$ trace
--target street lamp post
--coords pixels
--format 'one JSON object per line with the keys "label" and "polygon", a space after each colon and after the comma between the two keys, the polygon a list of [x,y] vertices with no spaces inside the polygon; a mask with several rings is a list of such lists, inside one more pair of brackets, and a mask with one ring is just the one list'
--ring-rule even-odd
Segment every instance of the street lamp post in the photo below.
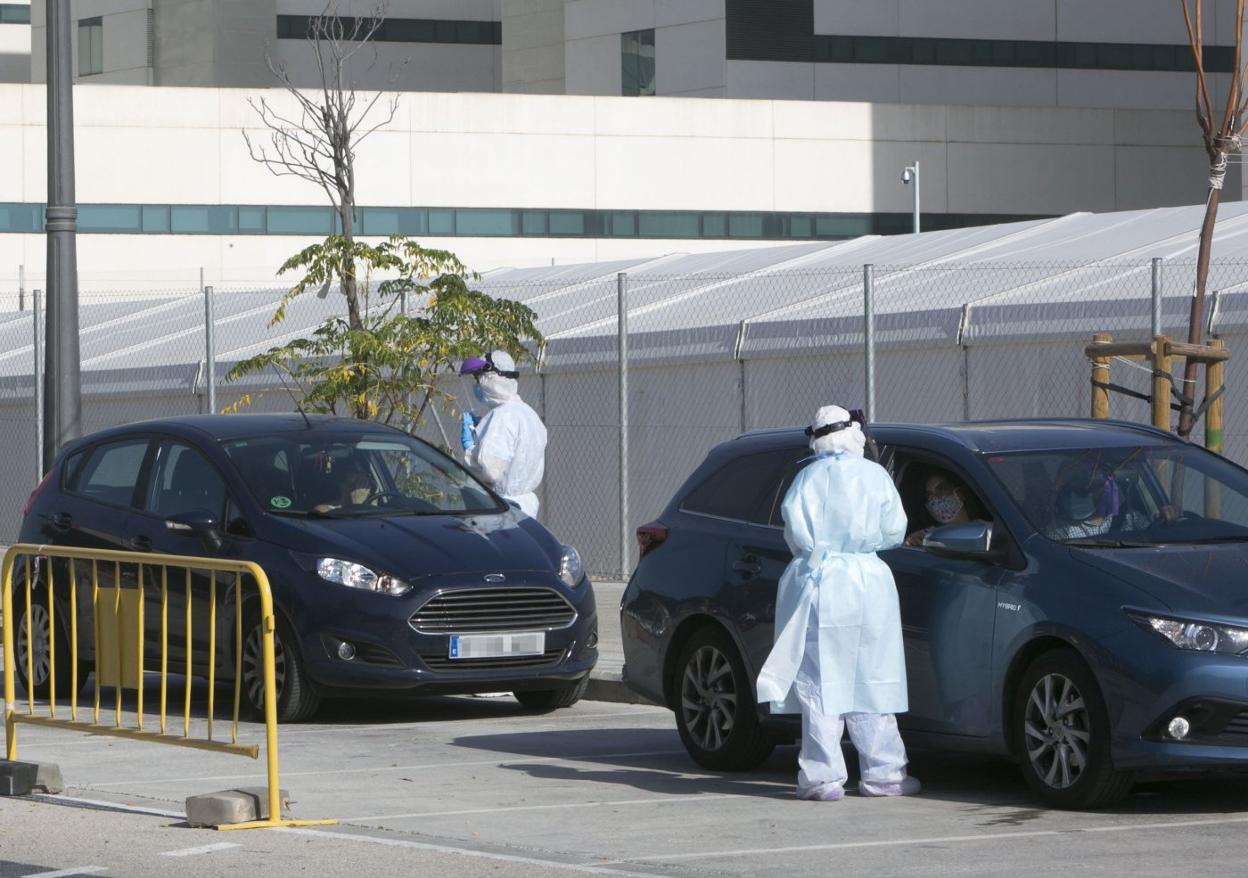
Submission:
{"label": "street lamp post", "polygon": [[78,326],[78,295],[76,265],[76,207],[74,177],[73,95],[71,7],[69,0],[47,0],[47,123],[48,177],[46,219],[47,263],[44,432],[42,454],[44,471],[48,471],[58,450],[65,442],[81,434],[80,364]]}
{"label": "street lamp post", "polygon": [[920,171],[920,162],[916,159],[911,166],[907,166],[903,171],[901,177],[902,183],[908,185],[913,183],[913,232],[917,234],[920,230],[920,204],[921,194]]}

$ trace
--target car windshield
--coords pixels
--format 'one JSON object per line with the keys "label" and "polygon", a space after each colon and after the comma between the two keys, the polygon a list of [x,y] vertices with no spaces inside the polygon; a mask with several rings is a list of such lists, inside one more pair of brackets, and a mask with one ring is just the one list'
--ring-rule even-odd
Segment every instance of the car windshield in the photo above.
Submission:
{"label": "car windshield", "polygon": [[275,515],[313,517],[363,517],[377,515],[487,514],[504,510],[502,504],[459,464],[419,441],[397,433],[334,435],[302,432],[224,441],[222,446],[262,508]]}
{"label": "car windshield", "polygon": [[1174,445],[1081,449],[989,455],[986,461],[1034,528],[1051,540],[1077,546],[1112,548],[1129,548],[1178,543],[1248,542],[1248,473],[1197,446]]}

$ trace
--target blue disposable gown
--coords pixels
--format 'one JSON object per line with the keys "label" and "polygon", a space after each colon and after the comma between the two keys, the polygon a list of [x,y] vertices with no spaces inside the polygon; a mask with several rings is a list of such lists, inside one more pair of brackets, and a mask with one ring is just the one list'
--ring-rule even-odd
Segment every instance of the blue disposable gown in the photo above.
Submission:
{"label": "blue disposable gown", "polygon": [[858,457],[839,455],[818,458],[798,474],[782,502],[786,541],[795,557],[780,580],[776,605],[774,646],[759,675],[758,700],[772,702],[772,713],[799,712],[792,688],[807,648],[807,628],[813,619],[818,625],[817,663],[823,714],[831,716],[852,713],[893,714],[908,710],[906,680],[898,598],[892,573],[875,552],[899,546],[905,538],[907,520],[891,476],[877,464]]}

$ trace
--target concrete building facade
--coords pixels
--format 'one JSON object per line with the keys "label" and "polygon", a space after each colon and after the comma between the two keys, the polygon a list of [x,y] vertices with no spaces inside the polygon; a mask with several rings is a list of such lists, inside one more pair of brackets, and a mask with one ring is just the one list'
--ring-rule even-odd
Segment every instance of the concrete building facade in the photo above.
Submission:
{"label": "concrete building facade", "polygon": [[[371,50],[357,57],[353,77],[360,88],[432,91],[745,98],[896,103],[1186,110],[1192,105],[1191,59],[1179,5],[1173,0],[654,0],[388,0],[385,25]],[[275,82],[264,61],[266,52],[303,86],[313,85],[314,71],[304,39],[308,18],[325,10],[325,0],[77,0],[73,8],[80,34],[77,67],[84,82],[213,87],[268,87]],[[1234,40],[1234,0],[1206,0],[1207,65],[1218,87],[1224,87]],[[30,78],[43,80],[44,0],[34,0],[30,13]],[[339,0],[341,15],[362,16],[375,5],[369,0]]]}

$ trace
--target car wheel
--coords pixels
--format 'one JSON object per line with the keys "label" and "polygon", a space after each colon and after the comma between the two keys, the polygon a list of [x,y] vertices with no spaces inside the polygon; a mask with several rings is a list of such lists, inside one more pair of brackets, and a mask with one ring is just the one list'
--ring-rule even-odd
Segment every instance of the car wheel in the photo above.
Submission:
{"label": "car wheel", "polygon": [[571,683],[561,685],[556,688],[513,692],[513,695],[522,706],[529,709],[546,711],[570,707],[577,703],[583,696],[587,688],[589,679],[588,674],[578,680]]}
{"label": "car wheel", "polygon": [[1110,728],[1106,708],[1095,678],[1076,652],[1065,649],[1047,653],[1034,660],[1023,675],[1015,694],[1013,718],[1016,747],[1025,779],[1033,791],[1051,807],[1067,809],[1091,809],[1106,806],[1124,797],[1131,790],[1132,774],[1114,768],[1110,751]]}
{"label": "car wheel", "polygon": [[698,630],[684,643],[679,654],[674,685],[676,723],[682,742],[690,755],[699,765],[712,770],[742,771],[752,769],[765,761],[775,747],[774,742],[765,732],[759,719],[751,681],[735,646],[728,634],[718,627],[705,627]]}
{"label": "car wheel", "polygon": [[[301,722],[312,717],[320,706],[320,698],[313,690],[300,655],[295,637],[283,618],[279,614],[274,634],[274,674],[277,693],[277,722],[282,723]],[[257,616],[246,629],[242,660],[243,692],[251,717],[264,721],[263,631]]]}
{"label": "car wheel", "polygon": [[[28,623],[27,609],[24,598],[14,601],[15,607],[14,637],[15,641],[14,658],[18,682],[26,693],[32,692],[35,698],[46,699],[50,696],[52,668],[49,629],[51,620],[45,596],[32,594]],[[58,618],[56,626],[56,673],[58,694],[69,694],[71,683],[71,659],[68,639]],[[80,676],[80,685],[85,679]]]}

